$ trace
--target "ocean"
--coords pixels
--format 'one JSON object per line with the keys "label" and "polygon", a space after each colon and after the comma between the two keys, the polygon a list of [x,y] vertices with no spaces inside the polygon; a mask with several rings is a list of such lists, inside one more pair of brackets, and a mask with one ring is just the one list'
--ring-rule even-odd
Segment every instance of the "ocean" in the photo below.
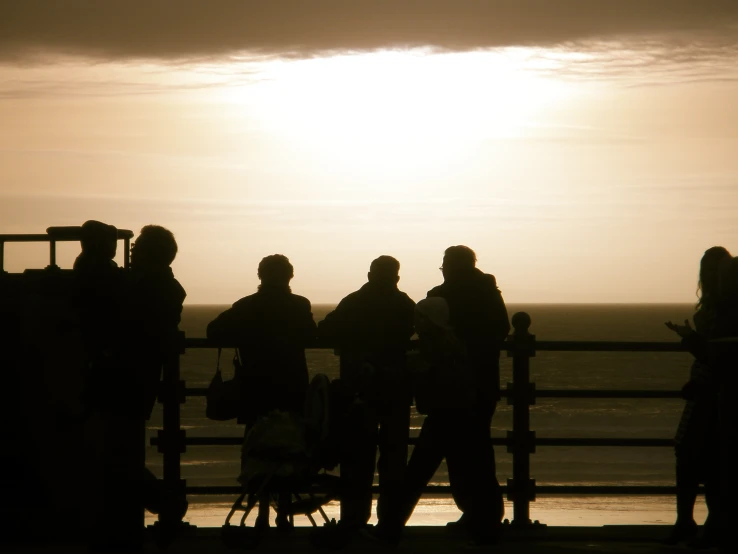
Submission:
{"label": "ocean", "polygon": [[[633,353],[539,352],[531,361],[531,377],[537,388],[678,390],[688,378],[691,356],[685,353]],[[684,402],[678,399],[639,400],[605,399],[539,399],[531,409],[531,427],[539,437],[580,437],[673,438]],[[510,315],[525,310],[532,318],[530,330],[540,340],[674,341],[677,337],[663,325],[666,320],[682,321],[693,314],[693,304],[516,305],[512,303],[507,307]],[[531,459],[531,475],[539,485],[674,485],[674,449],[654,447],[539,447]],[[667,524],[674,523],[674,498],[667,496],[540,496],[531,506],[531,518],[552,525]],[[182,476],[191,485],[235,485],[239,469],[239,447],[189,447],[182,459]],[[188,398],[181,408],[182,424],[188,436],[243,436],[243,427],[233,422],[214,422],[205,418],[205,398]],[[194,348],[181,357],[181,374],[188,387],[206,387],[215,371],[216,350]],[[203,526],[221,526],[233,497],[191,496],[187,521]],[[409,524],[438,525],[457,518],[459,514],[449,497],[423,500]],[[204,337],[207,323],[229,306],[186,305],[180,327],[188,337]],[[338,359],[331,350],[308,350],[307,357],[310,374],[324,373],[332,378],[338,375]],[[512,427],[512,407],[502,401],[493,420],[493,436],[502,438]],[[511,456],[499,445],[496,449],[498,480],[503,483],[512,476]],[[162,461],[154,446],[147,451],[149,467],[160,476]],[[511,381],[512,361],[503,355],[501,362],[501,386]],[[158,405],[148,427],[151,437],[160,426],[162,408]],[[322,304],[312,306],[315,320],[319,321],[335,306]],[[424,417],[412,411],[411,435],[417,435]],[[225,378],[229,377],[231,355],[226,350],[220,362]],[[448,480],[444,464],[431,482],[444,485]],[[706,514],[701,498],[695,511],[698,520]],[[330,517],[339,517],[337,504],[327,508]],[[512,518],[512,505],[506,502],[506,514]]]}

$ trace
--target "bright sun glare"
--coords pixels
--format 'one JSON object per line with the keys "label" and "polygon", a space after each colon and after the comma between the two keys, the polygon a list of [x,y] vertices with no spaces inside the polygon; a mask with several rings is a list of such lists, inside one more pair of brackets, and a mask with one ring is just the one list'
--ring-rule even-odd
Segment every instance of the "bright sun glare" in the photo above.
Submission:
{"label": "bright sun glare", "polygon": [[388,51],[301,60],[280,60],[265,64],[257,84],[223,88],[217,93],[234,111],[247,110],[252,118],[256,115],[265,129],[286,140],[309,146],[312,155],[350,164],[365,161],[368,155],[389,171],[431,160],[442,163],[484,140],[525,137],[544,109],[568,95],[569,87],[566,83],[547,78],[526,67],[526,60],[531,54],[524,49],[507,49],[502,51],[442,54],[413,51]]}

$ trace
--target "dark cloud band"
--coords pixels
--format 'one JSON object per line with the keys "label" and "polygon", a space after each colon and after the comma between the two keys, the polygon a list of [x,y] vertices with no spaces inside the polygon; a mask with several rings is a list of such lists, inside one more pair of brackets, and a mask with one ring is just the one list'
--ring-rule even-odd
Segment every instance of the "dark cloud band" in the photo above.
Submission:
{"label": "dark cloud band", "polygon": [[738,42],[738,0],[287,0],[0,0],[0,60],[22,60],[50,53],[72,54],[107,59],[153,58],[169,60],[226,56],[241,52],[305,56],[326,52],[368,50],[382,48],[427,46],[453,50],[467,50],[517,45],[549,45],[588,40],[610,40],[628,37],[676,37],[680,40],[708,36],[733,43]]}

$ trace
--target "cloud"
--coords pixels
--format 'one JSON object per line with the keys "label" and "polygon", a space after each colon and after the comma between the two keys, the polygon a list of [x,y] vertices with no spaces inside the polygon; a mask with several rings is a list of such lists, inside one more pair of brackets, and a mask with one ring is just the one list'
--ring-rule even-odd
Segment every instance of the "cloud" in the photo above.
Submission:
{"label": "cloud", "polygon": [[637,39],[649,38],[693,41],[715,40],[721,43],[738,44],[738,3],[734,0],[473,0],[203,0],[0,0],[0,61],[24,63],[53,54],[70,54],[105,60],[156,59],[169,61],[225,57],[240,53],[285,56],[307,56],[331,52],[362,51],[384,48],[427,47],[458,51],[511,46],[552,46],[574,41]]}

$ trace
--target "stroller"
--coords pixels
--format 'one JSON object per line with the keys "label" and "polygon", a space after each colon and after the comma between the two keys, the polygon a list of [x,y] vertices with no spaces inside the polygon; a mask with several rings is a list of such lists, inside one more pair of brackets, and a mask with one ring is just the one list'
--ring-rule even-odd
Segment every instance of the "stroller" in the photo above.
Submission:
{"label": "stroller", "polygon": [[[287,505],[279,503],[276,507],[278,517],[287,517],[292,524],[295,515],[305,514],[313,526],[318,526],[313,514],[318,513],[327,525],[330,521],[322,507],[327,503],[338,498],[338,476],[328,474],[326,470],[334,469],[337,463],[335,440],[330,426],[332,385],[326,375],[318,374],[311,381],[307,392],[304,417],[296,417],[284,412],[275,411],[259,419],[248,432],[243,442],[241,472],[238,479],[244,489],[229,511],[222,529],[223,542],[230,547],[252,548],[259,544],[263,535],[260,529],[246,526],[246,519],[265,493],[288,493],[289,501]],[[242,512],[238,526],[230,524],[237,512]]]}

